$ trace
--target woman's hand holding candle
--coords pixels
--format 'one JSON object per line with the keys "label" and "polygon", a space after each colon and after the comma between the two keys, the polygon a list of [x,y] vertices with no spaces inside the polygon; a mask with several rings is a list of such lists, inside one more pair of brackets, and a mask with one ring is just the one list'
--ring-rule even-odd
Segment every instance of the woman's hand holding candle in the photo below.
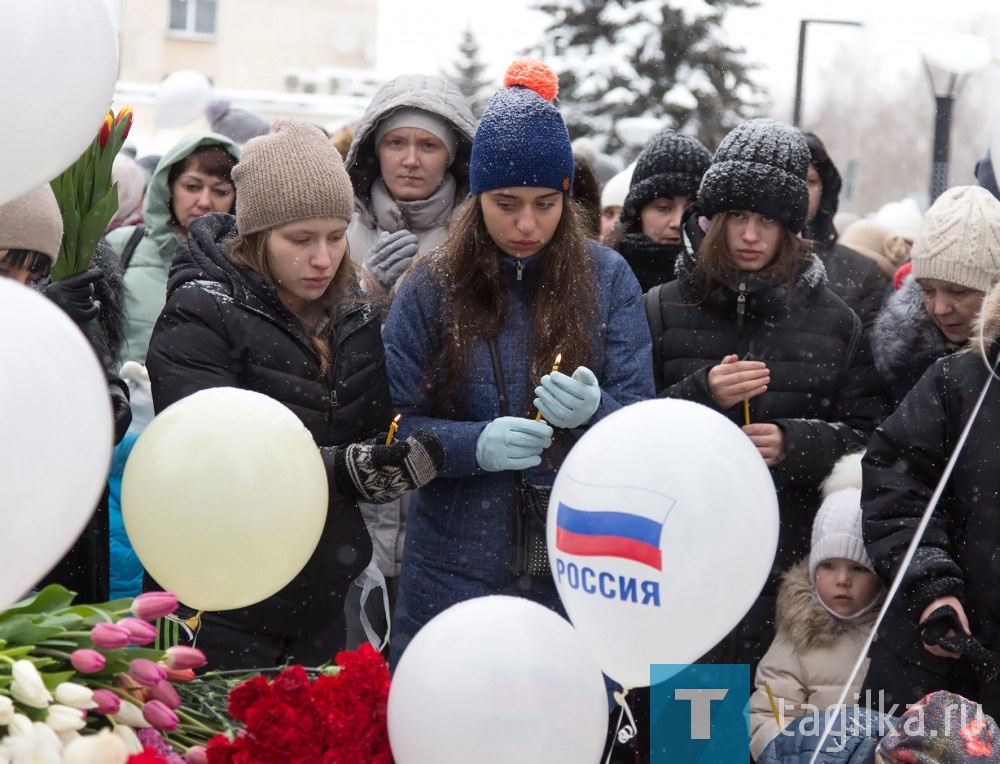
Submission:
{"label": "woman's hand holding candle", "polygon": [[720,363],[709,370],[707,382],[709,393],[718,405],[725,410],[765,392],[770,381],[769,371],[765,363],[760,361],[740,360],[736,354],[725,356]]}
{"label": "woman's hand holding candle", "polygon": [[601,392],[597,378],[592,371],[582,366],[577,368],[571,377],[556,371],[542,377],[540,385],[535,389],[536,396],[534,403],[545,420],[555,427],[570,429],[582,426],[590,421],[600,405]]}

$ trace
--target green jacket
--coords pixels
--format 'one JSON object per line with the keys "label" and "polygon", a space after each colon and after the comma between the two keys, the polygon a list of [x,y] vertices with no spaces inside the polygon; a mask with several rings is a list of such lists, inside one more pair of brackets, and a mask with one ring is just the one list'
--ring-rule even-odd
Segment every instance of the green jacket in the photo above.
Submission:
{"label": "green jacket", "polygon": [[[146,231],[132,255],[125,273],[127,324],[121,362],[132,361],[144,364],[153,327],[165,303],[167,278],[173,254],[181,238],[179,229],[171,224],[170,193],[168,178],[172,166],[184,160],[198,147],[216,144],[223,146],[237,161],[240,156],[240,147],[229,139],[219,134],[207,132],[186,136],[176,143],[161,159],[154,172],[146,193],[143,205],[143,215]],[[134,231],[134,225],[113,230],[106,238],[113,250],[120,256]]]}

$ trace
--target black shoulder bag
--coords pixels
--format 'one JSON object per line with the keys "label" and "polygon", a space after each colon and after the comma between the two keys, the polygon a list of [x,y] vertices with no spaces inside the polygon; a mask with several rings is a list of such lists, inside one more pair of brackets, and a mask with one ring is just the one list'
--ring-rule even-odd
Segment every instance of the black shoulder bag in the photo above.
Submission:
{"label": "black shoulder bag", "polygon": [[[522,471],[517,471],[517,480],[513,548],[511,571],[514,576],[551,576],[551,569],[547,552],[546,521],[551,487],[528,484]],[[488,342],[492,361],[502,416],[509,416],[509,409],[496,340],[491,338]]]}

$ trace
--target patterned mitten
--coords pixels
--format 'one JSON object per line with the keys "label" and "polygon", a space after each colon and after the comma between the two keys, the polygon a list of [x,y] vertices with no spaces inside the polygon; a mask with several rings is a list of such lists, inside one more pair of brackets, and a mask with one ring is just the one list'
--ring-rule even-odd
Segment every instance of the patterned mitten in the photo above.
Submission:
{"label": "patterned mitten", "polygon": [[337,488],[342,494],[356,497],[375,503],[386,503],[433,480],[444,463],[444,450],[437,436],[423,431],[418,431],[404,440],[397,440],[386,446],[381,438],[337,448],[334,455],[333,473]]}

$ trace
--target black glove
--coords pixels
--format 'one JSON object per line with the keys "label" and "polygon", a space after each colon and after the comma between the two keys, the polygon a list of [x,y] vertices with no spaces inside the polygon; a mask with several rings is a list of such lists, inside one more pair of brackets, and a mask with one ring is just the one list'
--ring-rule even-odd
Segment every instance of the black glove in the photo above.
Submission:
{"label": "black glove", "polygon": [[132,421],[132,415],[127,387],[123,381],[116,379],[111,379],[108,386],[113,411],[115,436],[114,443],[117,444],[122,440]]}
{"label": "black glove", "polygon": [[97,268],[92,268],[82,273],[75,274],[59,281],[51,283],[44,288],[44,294],[61,308],[77,325],[81,325],[93,319],[98,315],[101,305],[94,300],[94,282],[104,278],[104,272]]}
{"label": "black glove", "polygon": [[[969,660],[975,673],[985,682],[994,682],[1000,675],[1000,655],[990,650],[975,638],[964,632],[956,610],[952,606],[944,605],[934,610],[919,625],[922,641],[929,645],[938,645]],[[955,631],[953,635],[947,637],[948,631]]]}
{"label": "black glove", "polygon": [[327,452],[333,450],[333,477],[338,490],[342,495],[354,496],[370,502],[381,503],[390,501],[431,481],[444,464],[444,450],[437,436],[423,431],[418,431],[404,440],[395,440],[389,446],[384,445],[384,437],[332,449],[321,449]]}

